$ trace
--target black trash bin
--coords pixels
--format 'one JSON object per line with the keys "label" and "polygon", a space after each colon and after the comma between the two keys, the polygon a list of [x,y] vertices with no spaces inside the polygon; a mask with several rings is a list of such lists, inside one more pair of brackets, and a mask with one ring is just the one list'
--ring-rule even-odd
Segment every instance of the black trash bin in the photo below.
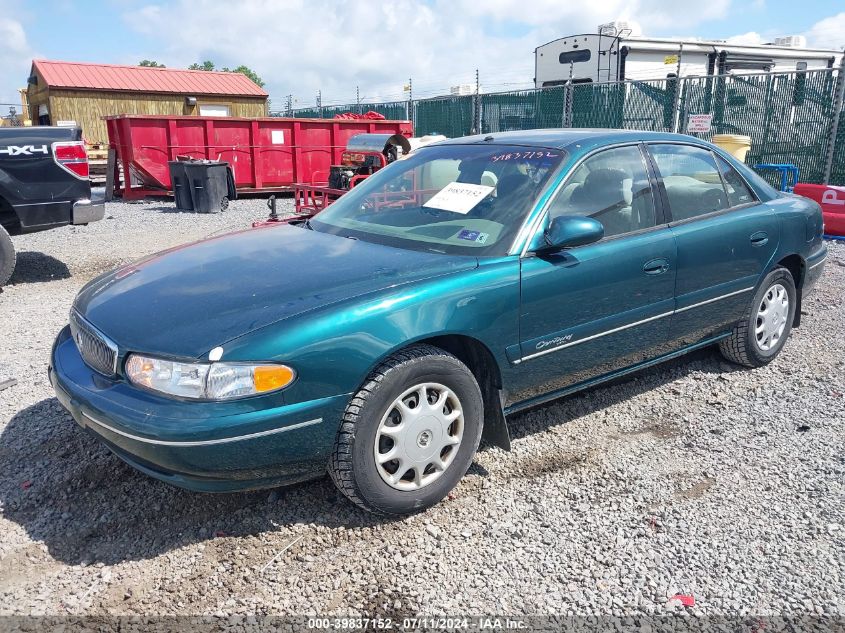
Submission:
{"label": "black trash bin", "polygon": [[176,208],[185,211],[192,211],[194,210],[191,194],[191,190],[186,171],[184,167],[186,163],[185,161],[168,161],[172,189],[174,194]]}
{"label": "black trash bin", "polygon": [[228,163],[224,162],[204,161],[190,161],[183,163],[189,185],[192,202],[194,211],[202,213],[214,213],[225,211],[231,199],[235,198],[234,179]]}
{"label": "black trash bin", "polygon": [[228,163],[203,160],[168,161],[175,202],[177,209],[205,213],[215,213],[226,210],[230,200],[236,199],[234,175]]}

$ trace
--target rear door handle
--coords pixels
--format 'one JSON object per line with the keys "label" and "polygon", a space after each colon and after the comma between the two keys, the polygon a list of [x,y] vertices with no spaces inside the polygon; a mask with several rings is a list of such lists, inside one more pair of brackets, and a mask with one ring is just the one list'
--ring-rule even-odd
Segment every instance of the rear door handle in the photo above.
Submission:
{"label": "rear door handle", "polygon": [[769,241],[768,234],[762,230],[758,232],[754,233],[750,236],[750,239],[752,246],[759,247],[764,246]]}
{"label": "rear door handle", "polygon": [[644,263],[643,269],[646,274],[652,275],[656,275],[664,273],[669,269],[669,261],[665,258],[657,258]]}

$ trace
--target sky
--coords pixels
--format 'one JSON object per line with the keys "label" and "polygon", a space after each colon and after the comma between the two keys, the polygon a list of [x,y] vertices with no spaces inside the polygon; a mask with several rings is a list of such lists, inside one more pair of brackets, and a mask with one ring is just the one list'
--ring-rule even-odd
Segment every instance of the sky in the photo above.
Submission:
{"label": "sky", "polygon": [[745,43],[764,43],[782,35],[804,34],[810,46],[842,49],[845,45],[845,0],[749,0],[604,0],[597,2],[554,0],[237,0],[114,0],[99,2],[92,0],[0,0],[0,104],[19,104],[17,89],[25,86],[33,58],[135,65],[142,59],[155,60],[169,67],[184,68],[194,62],[213,60],[218,67],[248,65],[263,78],[271,98],[271,109],[282,109],[288,95],[292,95],[295,107],[314,106],[318,89],[324,104],[355,102],[357,86],[363,101],[403,99],[403,86],[412,78],[415,98],[447,93],[450,86],[474,82],[477,68],[483,90],[491,92],[532,86],[534,50],[538,45],[565,35],[595,32],[599,23],[620,19],[637,22],[644,35],[734,40]]}

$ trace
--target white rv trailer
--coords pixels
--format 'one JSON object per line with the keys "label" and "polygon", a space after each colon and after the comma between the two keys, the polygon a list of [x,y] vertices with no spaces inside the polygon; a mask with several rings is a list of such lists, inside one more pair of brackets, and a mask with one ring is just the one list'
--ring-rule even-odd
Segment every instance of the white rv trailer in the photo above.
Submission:
{"label": "white rv trailer", "polygon": [[681,76],[754,73],[776,71],[782,72],[832,68],[840,62],[842,51],[804,48],[804,37],[794,36],[776,39],[773,44],[757,45],[741,45],[712,40],[686,40],[632,36],[625,24],[600,25],[598,33],[573,35],[557,39],[535,48],[535,84],[537,88],[563,85],[569,81],[580,83],[631,80],[653,80]]}

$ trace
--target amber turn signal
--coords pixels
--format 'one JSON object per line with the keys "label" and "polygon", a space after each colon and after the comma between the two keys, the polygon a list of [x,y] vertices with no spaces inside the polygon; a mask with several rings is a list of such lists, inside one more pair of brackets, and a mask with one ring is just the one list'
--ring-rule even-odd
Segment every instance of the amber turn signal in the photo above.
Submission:
{"label": "amber turn signal", "polygon": [[262,393],[283,388],[293,382],[295,375],[294,371],[289,367],[281,365],[268,365],[266,366],[256,366],[253,370],[253,376],[254,388],[257,393]]}

